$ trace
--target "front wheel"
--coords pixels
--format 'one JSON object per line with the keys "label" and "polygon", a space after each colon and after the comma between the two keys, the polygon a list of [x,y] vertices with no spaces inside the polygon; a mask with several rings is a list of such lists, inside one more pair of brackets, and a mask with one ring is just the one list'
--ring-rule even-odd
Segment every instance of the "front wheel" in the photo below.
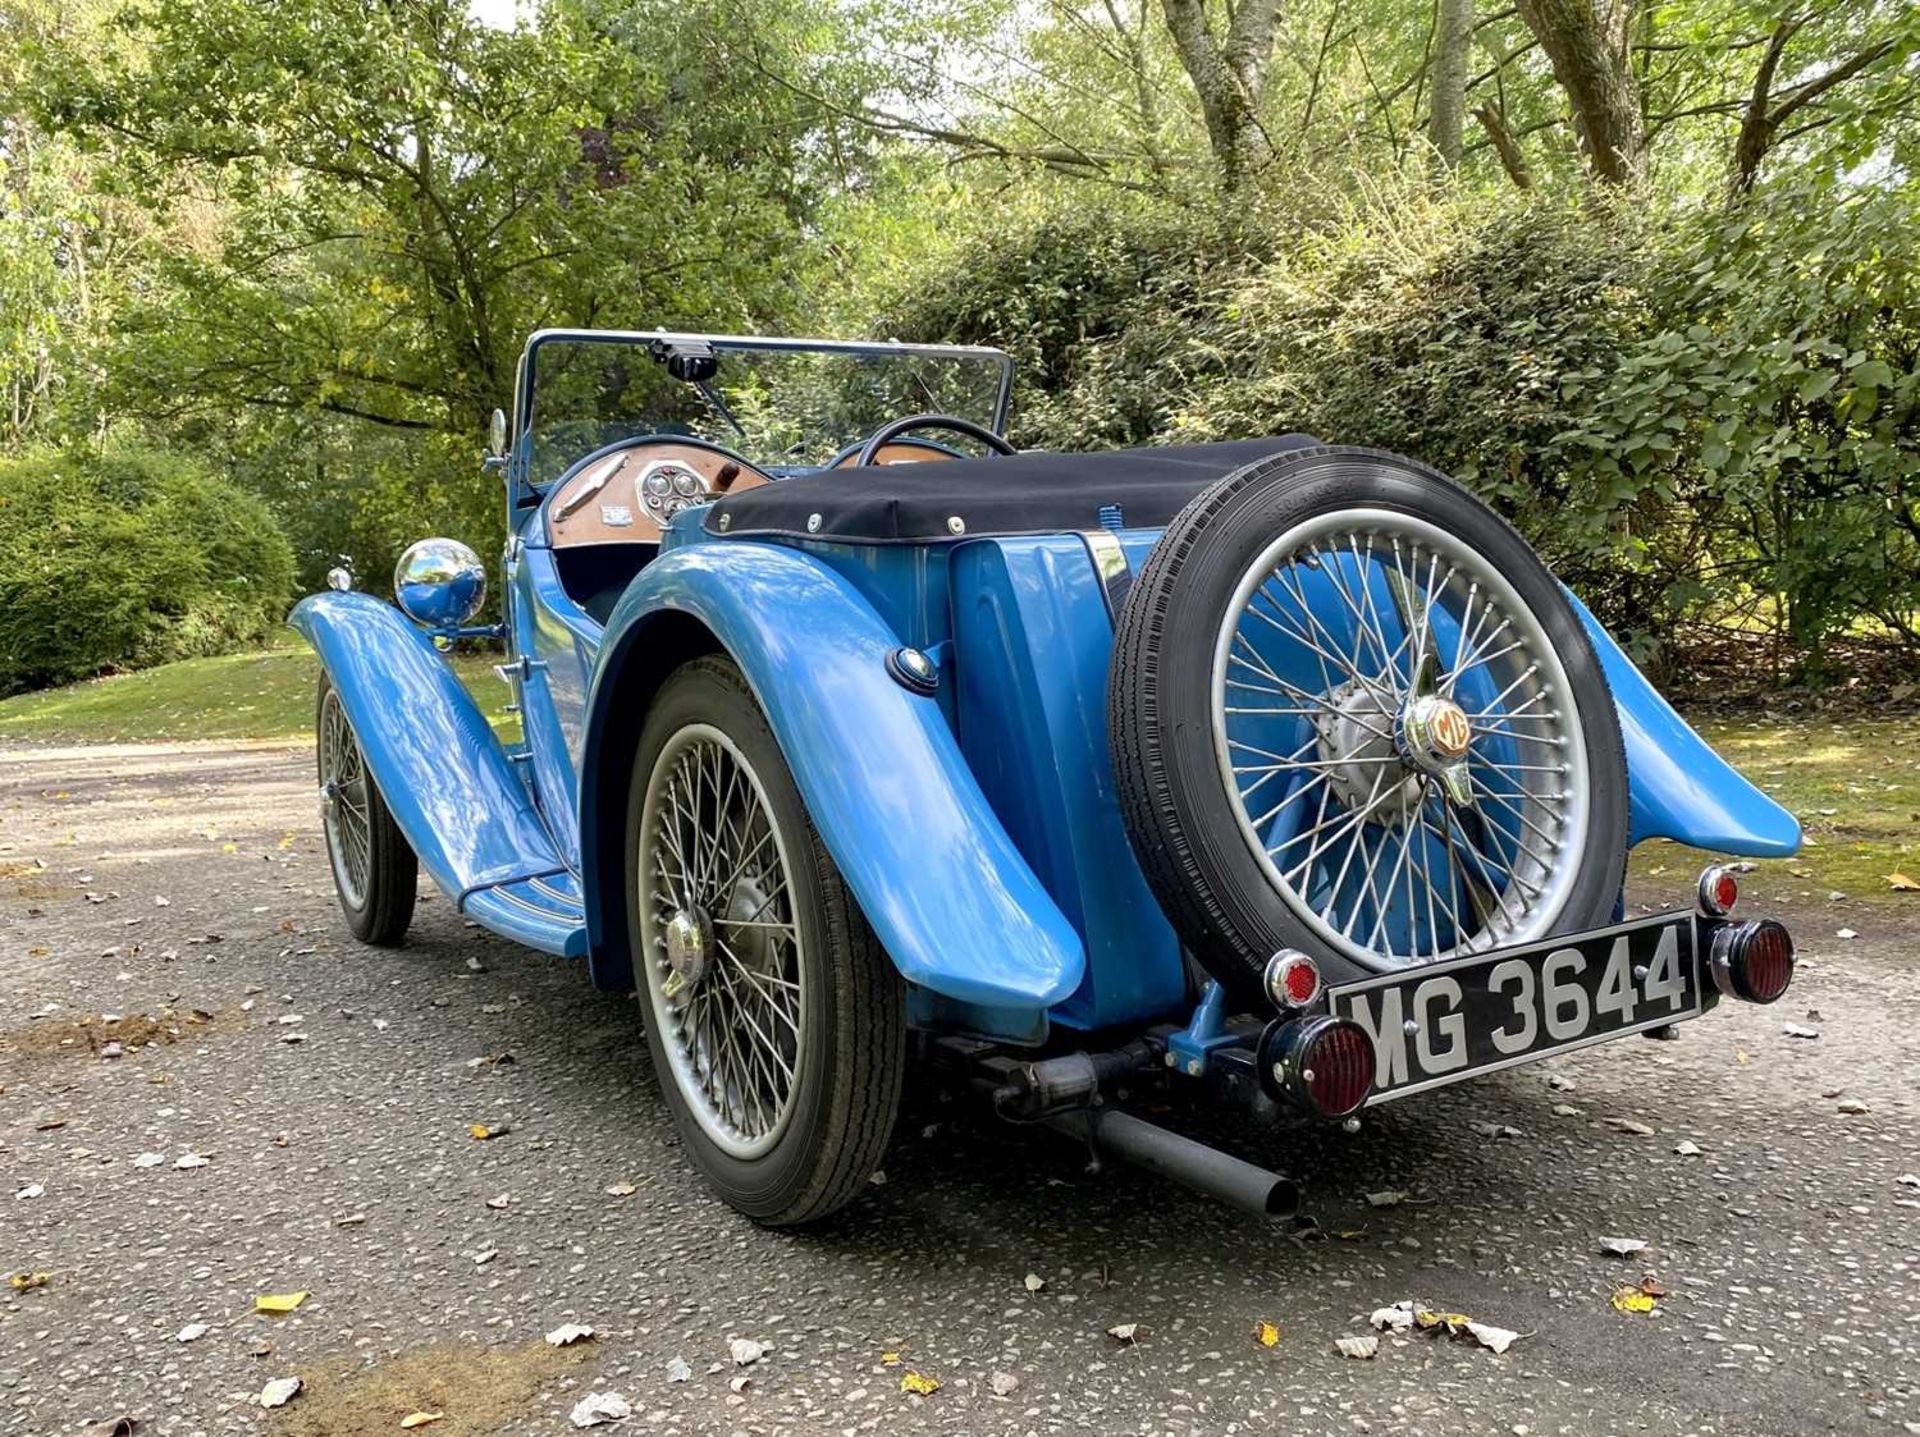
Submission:
{"label": "front wheel", "polygon": [[339,902],[353,934],[362,941],[377,946],[398,946],[409,928],[417,896],[417,857],[391,814],[365,762],[365,756],[330,679],[323,673],[319,686],[317,721],[317,762],[323,830]]}
{"label": "front wheel", "polygon": [[904,987],[816,834],[771,729],[736,665],[717,656],[688,662],[662,685],[640,737],[629,795],[627,859],[628,921],[652,1059],[673,1117],[696,1163],[727,1203],[760,1222],[786,1226],[817,1219],[845,1204],[878,1165],[899,1107],[905,1048]]}

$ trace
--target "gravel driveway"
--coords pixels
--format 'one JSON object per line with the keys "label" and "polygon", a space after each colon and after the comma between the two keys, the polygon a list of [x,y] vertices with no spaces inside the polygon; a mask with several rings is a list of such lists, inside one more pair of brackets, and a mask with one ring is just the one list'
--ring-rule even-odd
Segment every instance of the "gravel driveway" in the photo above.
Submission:
{"label": "gravel driveway", "polygon": [[[1321,1239],[1263,1226],[1130,1170],[1090,1177],[1061,1140],[997,1125],[917,1085],[879,1184],[825,1229],[797,1235],[760,1231],[711,1200],[677,1151],[629,1001],[592,992],[578,966],[526,953],[470,927],[436,893],[398,955],[359,948],[339,923],[313,810],[310,754],[283,746],[36,750],[0,754],[0,1267],[27,1287],[0,1286],[0,1433],[56,1434],[126,1414],[143,1434],[396,1432],[409,1413],[440,1412],[427,1434],[572,1432],[567,1414],[589,1391],[621,1393],[635,1415],[612,1429],[692,1433],[1920,1433],[1920,971],[1912,938],[1920,911],[1788,909],[1803,943],[1801,979],[1781,1008],[1727,1007],[1668,1044],[1635,1039],[1384,1109],[1354,1138],[1335,1133],[1262,1156],[1302,1180]],[[1368,1332],[1367,1313],[1406,1298],[1522,1334],[1503,1356],[1468,1338],[1387,1335],[1370,1361],[1341,1356],[1334,1341]],[[1650,1314],[1616,1311],[1611,1296],[1647,1277],[1665,1291]],[[261,1410],[262,1387],[297,1374],[305,1389],[283,1408]],[[541,1335],[567,1322],[592,1325],[594,1338],[556,1349]],[[308,1293],[291,1314],[257,1314],[257,1296]],[[751,1366],[731,1360],[735,1337],[772,1344]],[[1646,1240],[1630,1258],[1602,1253],[1603,1236]],[[908,1372],[939,1380],[930,1397],[902,1391]]]}

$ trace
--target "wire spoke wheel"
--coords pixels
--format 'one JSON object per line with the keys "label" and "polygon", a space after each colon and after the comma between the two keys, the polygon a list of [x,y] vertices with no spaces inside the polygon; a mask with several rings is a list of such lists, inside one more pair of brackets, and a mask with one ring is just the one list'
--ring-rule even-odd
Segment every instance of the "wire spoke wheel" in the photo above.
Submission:
{"label": "wire spoke wheel", "polygon": [[334,872],[344,903],[355,908],[365,905],[372,865],[372,817],[365,760],[335,691],[329,688],[322,697],[318,746],[318,756],[323,828]]}
{"label": "wire spoke wheel", "polygon": [[1404,457],[1355,447],[1306,445],[1245,466],[1194,498],[1168,528],[1137,575],[1117,624],[1108,693],[1109,734],[1124,818],[1143,875],[1194,956],[1242,1002],[1269,1004],[1261,977],[1276,952],[1300,949],[1340,983],[1591,928],[1607,921],[1620,900],[1631,812],[1619,719],[1602,664],[1575,603],[1513,527],[1448,477]]}
{"label": "wire spoke wheel", "polygon": [[367,764],[366,756],[330,677],[322,674],[316,718],[316,756],[319,802],[325,843],[342,910],[356,938],[376,946],[395,946],[405,938],[417,899],[418,862],[410,844],[393,817]]}
{"label": "wire spoke wheel", "polygon": [[792,1117],[806,1045],[806,944],[796,918],[786,844],[759,776],[734,740],[715,726],[693,722],[670,735],[655,762],[642,803],[637,857],[643,974],[653,1015],[676,1084],[703,1131],[726,1153],[746,1160],[771,1150]]}
{"label": "wire spoke wheel", "polygon": [[1491,561],[1449,531],[1406,514],[1350,509],[1319,516],[1281,534],[1248,566],[1222,619],[1213,654],[1213,740],[1222,778],[1235,800],[1240,828],[1268,881],[1293,912],[1328,945],[1374,964],[1422,962],[1544,936],[1558,919],[1584,851],[1588,781],[1568,676],[1542,623]]}

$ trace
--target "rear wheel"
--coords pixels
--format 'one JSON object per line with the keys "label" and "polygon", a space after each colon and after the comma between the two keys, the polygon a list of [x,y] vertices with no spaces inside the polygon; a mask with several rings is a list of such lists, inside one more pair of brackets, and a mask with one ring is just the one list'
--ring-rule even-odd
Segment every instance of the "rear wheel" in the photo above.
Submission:
{"label": "rear wheel", "polygon": [[1626,777],[1617,717],[1599,662],[1567,597],[1518,533],[1454,482],[1412,461],[1363,449],[1321,448],[1286,453],[1229,476],[1190,504],[1161,539],[1131,591],[1117,631],[1109,713],[1117,773],[1134,847],[1161,902],[1208,969],[1243,998],[1257,999],[1264,965],[1282,947],[1309,952],[1339,981],[1604,924],[1620,893],[1627,828]]}
{"label": "rear wheel", "polygon": [[365,762],[364,754],[330,679],[322,673],[317,706],[317,763],[323,830],[340,905],[356,938],[377,946],[397,946],[408,931],[417,895],[417,857],[393,818]]}
{"label": "rear wheel", "polygon": [[787,1226],[822,1217],[849,1201],[878,1164],[891,1132],[900,1096],[905,1044],[904,987],[813,829],[774,736],[736,665],[723,658],[700,658],[680,668],[660,689],[640,738],[628,803],[628,918],[652,1060],[679,1131],[697,1164],[727,1203],[761,1222]]}

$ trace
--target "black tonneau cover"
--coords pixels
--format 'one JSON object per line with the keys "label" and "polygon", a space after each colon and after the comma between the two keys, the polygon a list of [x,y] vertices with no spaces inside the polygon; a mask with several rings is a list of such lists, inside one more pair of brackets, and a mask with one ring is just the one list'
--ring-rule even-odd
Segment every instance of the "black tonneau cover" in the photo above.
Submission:
{"label": "black tonneau cover", "polygon": [[753,534],[810,537],[860,543],[924,543],[985,536],[1082,531],[1101,527],[1101,509],[1114,506],[1125,528],[1163,527],[1205,487],[1244,465],[1282,451],[1319,444],[1308,435],[1292,434],[1251,440],[1080,453],[1029,452],[1011,456],[829,470],[769,484],[717,501],[706,514],[706,529],[733,537]]}

